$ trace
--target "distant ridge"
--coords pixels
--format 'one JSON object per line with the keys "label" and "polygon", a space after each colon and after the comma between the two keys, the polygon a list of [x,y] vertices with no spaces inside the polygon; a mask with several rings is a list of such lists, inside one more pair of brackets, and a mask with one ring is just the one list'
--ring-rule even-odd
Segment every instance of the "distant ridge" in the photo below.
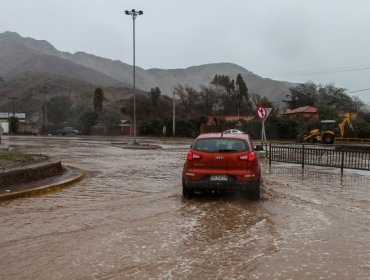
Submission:
{"label": "distant ridge", "polygon": [[[0,75],[5,82],[0,82],[0,107],[9,101],[2,97],[16,96],[27,97],[27,93],[39,87],[41,80],[46,79],[55,83],[52,87],[59,88],[61,94],[64,88],[68,88],[77,95],[89,92],[98,86],[102,87],[114,101],[128,98],[132,81],[132,66],[123,62],[100,57],[82,52],[71,53],[58,51],[55,47],[45,40],[38,40],[30,38],[25,38],[14,32],[8,32],[0,33]],[[293,83],[284,82],[263,78],[240,66],[230,63],[214,63],[179,69],[162,69],[154,68],[146,70],[140,67],[136,67],[136,82],[137,88],[146,91],[158,86],[164,95],[172,95],[173,87],[179,84],[198,88],[202,85],[208,85],[216,74],[228,75],[232,78],[236,78],[237,74],[242,74],[250,91],[266,97],[275,102],[280,102],[289,91],[289,87],[294,86]],[[27,76],[34,78],[27,80]]]}

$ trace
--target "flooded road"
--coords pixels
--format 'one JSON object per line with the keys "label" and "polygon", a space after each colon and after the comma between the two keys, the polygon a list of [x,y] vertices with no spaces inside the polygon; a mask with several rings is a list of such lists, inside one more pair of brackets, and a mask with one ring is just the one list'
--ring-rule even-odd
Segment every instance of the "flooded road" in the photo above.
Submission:
{"label": "flooded road", "polygon": [[33,138],[16,137],[7,141],[24,146],[26,150],[62,158],[62,163],[76,165],[86,171],[85,179],[63,190],[43,195],[0,202],[0,279],[229,279],[370,279],[370,173],[346,171],[341,179],[340,170],[307,169],[302,175],[300,167],[274,163],[270,169],[263,160],[263,199],[259,202],[248,201],[235,196],[199,196],[191,200],[183,200],[181,192],[181,171],[189,143],[156,141],[163,146],[163,150],[131,150],[110,144],[123,139]]}

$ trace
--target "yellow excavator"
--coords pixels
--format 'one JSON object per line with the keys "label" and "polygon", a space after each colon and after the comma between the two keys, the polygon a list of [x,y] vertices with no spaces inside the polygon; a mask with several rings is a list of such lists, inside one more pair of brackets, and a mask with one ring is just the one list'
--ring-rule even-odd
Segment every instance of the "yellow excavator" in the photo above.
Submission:
{"label": "yellow excavator", "polygon": [[320,123],[320,128],[316,128],[310,131],[308,134],[304,135],[304,134],[299,136],[298,139],[301,142],[317,143],[333,144],[336,138],[344,138],[346,133],[347,125],[354,134],[354,129],[351,120],[351,116],[348,112],[344,116],[342,123],[337,124],[336,120],[322,120]]}

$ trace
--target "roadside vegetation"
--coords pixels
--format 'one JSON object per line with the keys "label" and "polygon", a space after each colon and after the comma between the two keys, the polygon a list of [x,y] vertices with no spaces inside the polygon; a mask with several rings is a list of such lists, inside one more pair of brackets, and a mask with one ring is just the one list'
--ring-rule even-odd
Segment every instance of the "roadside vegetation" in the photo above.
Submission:
{"label": "roadside vegetation", "polygon": [[[136,92],[136,116],[138,132],[141,135],[155,136],[172,135],[173,127],[173,108],[175,104],[175,118],[176,136],[193,137],[199,134],[201,126],[207,125],[211,116],[218,120],[213,125],[212,131],[221,131],[231,128],[236,128],[247,132],[254,138],[259,139],[261,131],[261,121],[255,117],[257,107],[262,106],[273,109],[265,123],[266,130],[269,138],[294,139],[303,132],[318,126],[319,120],[330,119],[340,121],[342,115],[347,112],[356,113],[357,117],[352,121],[355,128],[355,137],[370,138],[370,113],[364,110],[364,103],[358,98],[347,95],[345,89],[336,87],[332,84],[322,85],[317,85],[311,82],[303,83],[289,89],[285,98],[277,105],[258,93],[249,91],[248,86],[240,73],[235,78],[224,75],[215,75],[210,83],[196,88],[179,84],[173,88],[173,97],[163,95],[158,87],[153,88],[147,93]],[[104,89],[97,87],[94,92],[91,104],[76,104],[67,96],[58,96],[50,98],[47,103],[47,111],[49,123],[48,131],[56,131],[64,127],[75,127],[84,134],[95,133],[98,127],[103,134],[122,133],[120,128],[121,120],[125,120],[129,123],[133,123],[133,109],[134,97],[121,101],[121,110],[104,107]],[[317,108],[319,118],[313,121],[308,121],[297,118],[290,118],[281,114],[289,109],[293,110],[303,106],[312,106]],[[11,118],[10,123],[11,132],[16,134],[18,126],[17,118]],[[225,116],[235,116],[231,122]]]}
{"label": "roadside vegetation", "polygon": [[5,169],[11,167],[19,167],[27,164],[40,162],[48,158],[44,155],[38,154],[33,154],[18,152],[10,151],[0,151],[0,169]]}

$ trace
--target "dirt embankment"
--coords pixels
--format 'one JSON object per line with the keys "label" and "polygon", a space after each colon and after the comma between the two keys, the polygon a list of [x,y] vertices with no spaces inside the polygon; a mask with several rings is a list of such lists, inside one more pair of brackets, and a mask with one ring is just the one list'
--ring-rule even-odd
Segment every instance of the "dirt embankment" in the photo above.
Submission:
{"label": "dirt embankment", "polygon": [[64,171],[63,167],[60,161],[51,161],[48,157],[44,155],[30,154],[13,154],[9,153],[7,154],[2,154],[2,157],[0,157],[0,188],[12,186],[19,184],[31,182],[62,174]]}
{"label": "dirt embankment", "polygon": [[29,154],[14,152],[1,152],[0,150],[0,173],[10,169],[19,168],[29,165],[35,164],[46,161],[50,158],[49,157],[45,155],[39,154]]}

